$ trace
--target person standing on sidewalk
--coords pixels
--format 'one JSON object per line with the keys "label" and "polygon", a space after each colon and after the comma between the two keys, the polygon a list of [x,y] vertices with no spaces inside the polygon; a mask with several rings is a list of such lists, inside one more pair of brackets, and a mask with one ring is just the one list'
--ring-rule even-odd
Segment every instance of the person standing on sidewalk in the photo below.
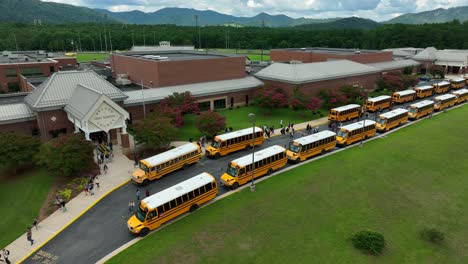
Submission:
{"label": "person standing on sidewalk", "polygon": [[105,163],[103,168],[106,175],[107,174],[108,168],[107,164],[106,165]]}
{"label": "person standing on sidewalk", "polygon": [[145,194],[146,192],[146,197],[149,197],[150,195],[150,193],[148,189],[146,189],[146,190]]}
{"label": "person standing on sidewalk", "polygon": [[9,254],[10,254],[9,250],[8,250],[4,248],[2,251],[4,260],[7,264],[10,264],[11,263],[9,259]]}
{"label": "person standing on sidewalk", "polygon": [[32,225],[34,226],[37,231],[38,229],[38,221],[36,217],[33,221]]}
{"label": "person standing on sidewalk", "polygon": [[32,238],[32,232],[30,227],[28,227],[27,232],[27,240],[30,241],[31,245],[32,246],[34,242],[34,240]]}
{"label": "person standing on sidewalk", "polygon": [[94,179],[94,183],[95,183],[98,190],[100,188],[100,184],[98,176],[96,175]]}

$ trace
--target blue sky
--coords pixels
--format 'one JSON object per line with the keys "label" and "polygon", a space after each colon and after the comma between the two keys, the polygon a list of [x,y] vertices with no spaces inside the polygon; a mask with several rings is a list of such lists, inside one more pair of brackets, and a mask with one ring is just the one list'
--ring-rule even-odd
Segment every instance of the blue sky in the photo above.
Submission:
{"label": "blue sky", "polygon": [[447,8],[459,6],[468,6],[468,0],[339,0],[335,1],[331,0],[226,0],[194,0],[190,1],[184,0],[45,0],[47,1],[64,3],[93,8],[101,8],[113,11],[123,11],[138,10],[146,12],[152,12],[167,7],[177,7],[192,8],[200,10],[211,10],[227,14],[238,16],[253,16],[261,12],[265,12],[271,14],[284,14],[296,18],[300,17],[317,18],[345,17],[354,16],[372,19],[378,21],[384,21],[405,13],[412,13],[430,10],[438,8]]}

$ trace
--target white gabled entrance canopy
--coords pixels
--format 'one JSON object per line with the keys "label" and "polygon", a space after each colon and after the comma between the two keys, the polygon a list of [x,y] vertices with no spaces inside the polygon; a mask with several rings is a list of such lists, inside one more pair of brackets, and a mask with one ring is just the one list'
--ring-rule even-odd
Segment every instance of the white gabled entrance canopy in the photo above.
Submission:
{"label": "white gabled entrance canopy", "polygon": [[126,119],[129,119],[129,113],[104,94],[91,88],[78,84],[72,96],[67,103],[64,109],[66,111],[68,119],[75,125],[75,132],[79,132],[79,128],[84,132],[87,140],[90,140],[90,133],[103,131],[107,133],[112,129],[122,128],[122,134],[126,134]]}

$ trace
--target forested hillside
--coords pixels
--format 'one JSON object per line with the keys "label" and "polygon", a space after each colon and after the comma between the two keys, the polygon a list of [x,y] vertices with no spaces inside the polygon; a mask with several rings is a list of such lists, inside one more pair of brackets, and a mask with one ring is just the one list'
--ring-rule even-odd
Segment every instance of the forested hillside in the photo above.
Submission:
{"label": "forested hillside", "polygon": [[[436,24],[414,25],[393,24],[380,26],[369,30],[348,29],[334,30],[320,30],[314,31],[297,28],[274,28],[244,27],[240,28],[228,27],[200,27],[201,48],[225,48],[227,43],[229,48],[252,49],[265,49],[295,47],[310,47],[314,46],[344,48],[379,49],[402,47],[424,47],[433,46],[439,49],[449,48],[454,49],[468,49],[468,22],[460,23],[456,21],[450,23]],[[185,27],[169,25],[146,26],[138,25],[75,24],[34,26],[22,24],[0,24],[0,50],[15,50],[16,46],[21,50],[29,50],[46,49],[52,51],[68,51],[80,49],[84,51],[99,50],[110,50],[111,42],[113,50],[123,50],[128,49],[133,45],[152,45],[162,40],[170,41],[174,45],[193,45],[198,47],[198,30],[194,27]]]}

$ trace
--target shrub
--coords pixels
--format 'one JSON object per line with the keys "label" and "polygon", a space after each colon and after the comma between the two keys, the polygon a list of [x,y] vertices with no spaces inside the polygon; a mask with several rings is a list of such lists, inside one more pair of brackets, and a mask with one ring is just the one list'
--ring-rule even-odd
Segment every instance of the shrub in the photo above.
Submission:
{"label": "shrub", "polygon": [[378,232],[368,231],[359,231],[353,235],[351,239],[354,247],[362,251],[363,253],[373,255],[380,255],[385,247],[385,243],[384,236]]}
{"label": "shrub", "polygon": [[444,234],[436,229],[434,228],[424,228],[420,233],[421,238],[429,242],[441,245],[444,240]]}

